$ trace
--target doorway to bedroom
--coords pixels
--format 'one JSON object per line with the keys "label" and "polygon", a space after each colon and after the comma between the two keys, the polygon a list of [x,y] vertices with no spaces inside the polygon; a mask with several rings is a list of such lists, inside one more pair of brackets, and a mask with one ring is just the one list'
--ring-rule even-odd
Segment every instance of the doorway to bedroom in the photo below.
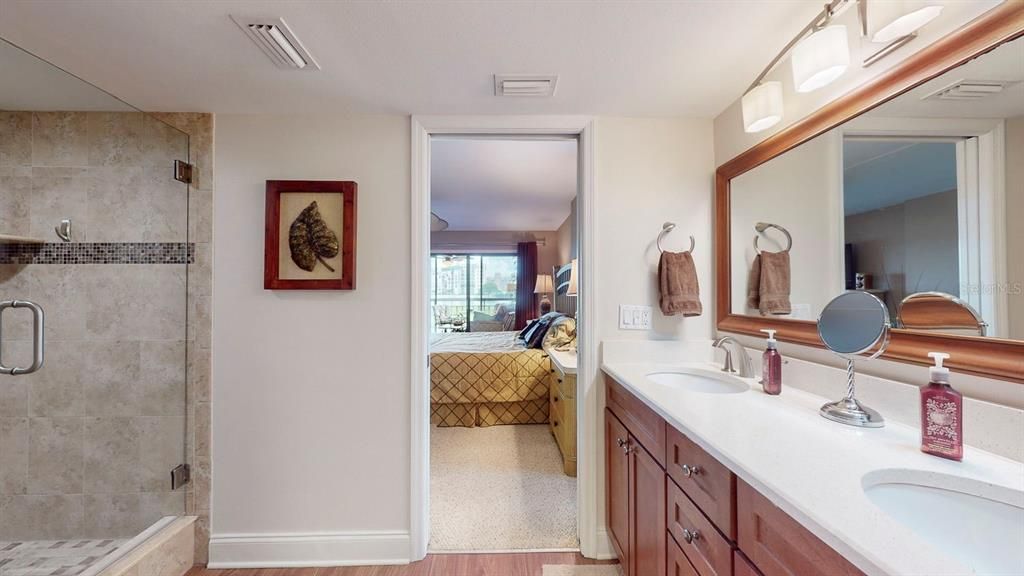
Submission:
{"label": "doorway to bedroom", "polygon": [[577,510],[576,304],[579,296],[577,203],[579,159],[577,136],[461,135],[430,137],[430,236],[428,273],[429,327],[429,550],[433,553],[455,552],[579,550]]}

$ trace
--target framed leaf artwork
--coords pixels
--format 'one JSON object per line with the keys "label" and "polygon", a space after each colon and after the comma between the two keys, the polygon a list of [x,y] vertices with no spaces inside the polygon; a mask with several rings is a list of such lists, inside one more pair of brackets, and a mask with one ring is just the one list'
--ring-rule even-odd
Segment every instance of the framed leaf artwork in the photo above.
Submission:
{"label": "framed leaf artwork", "polygon": [[356,207],[357,183],[350,181],[314,181],[268,180],[266,184],[266,203],[264,288],[274,290],[351,290],[355,288],[356,226]]}

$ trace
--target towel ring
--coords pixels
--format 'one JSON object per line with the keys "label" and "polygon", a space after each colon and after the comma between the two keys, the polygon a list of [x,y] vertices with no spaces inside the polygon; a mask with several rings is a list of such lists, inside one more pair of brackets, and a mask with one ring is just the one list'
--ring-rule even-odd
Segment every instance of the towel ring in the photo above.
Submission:
{"label": "towel ring", "polygon": [[[762,234],[769,228],[774,228],[782,232],[786,236],[787,242],[787,247],[782,251],[789,252],[792,247],[793,242],[791,234],[783,227],[775,224],[759,222],[754,226],[757,232]],[[755,250],[758,254],[762,253],[758,246],[758,242],[759,236],[755,235],[754,240],[754,246]]]}
{"label": "towel ring", "polygon": [[[657,238],[656,244],[660,252],[664,253],[665,251],[660,244],[663,238],[676,227],[676,224],[671,222],[664,222],[662,229]],[[695,247],[695,238],[690,234],[690,247],[689,252],[692,253]]]}

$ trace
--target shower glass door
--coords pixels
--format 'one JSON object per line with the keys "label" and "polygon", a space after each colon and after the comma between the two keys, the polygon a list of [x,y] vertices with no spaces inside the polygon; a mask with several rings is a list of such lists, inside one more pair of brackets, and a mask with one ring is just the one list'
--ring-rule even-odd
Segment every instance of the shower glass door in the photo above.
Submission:
{"label": "shower glass door", "polygon": [[175,160],[189,160],[189,136],[6,42],[0,41],[0,66],[19,80],[0,84],[0,303],[0,455],[0,572],[75,575],[113,553],[119,545],[165,516],[185,513],[187,487],[172,487],[172,470],[186,462],[187,272],[192,253],[189,242],[188,185],[175,179]]}

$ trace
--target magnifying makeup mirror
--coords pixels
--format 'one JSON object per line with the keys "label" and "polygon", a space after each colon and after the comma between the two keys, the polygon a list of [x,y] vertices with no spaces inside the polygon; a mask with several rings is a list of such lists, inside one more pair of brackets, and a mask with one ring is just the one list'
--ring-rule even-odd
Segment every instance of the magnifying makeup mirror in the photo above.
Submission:
{"label": "magnifying makeup mirror", "polygon": [[864,291],[850,291],[836,297],[826,305],[818,321],[819,335],[826,347],[847,361],[847,392],[845,398],[822,406],[819,413],[825,418],[848,425],[875,428],[884,426],[884,420],[878,412],[861,404],[855,397],[855,378],[854,357],[876,349],[868,359],[876,358],[882,354],[888,344],[891,325],[888,309],[882,301],[872,294]]}

